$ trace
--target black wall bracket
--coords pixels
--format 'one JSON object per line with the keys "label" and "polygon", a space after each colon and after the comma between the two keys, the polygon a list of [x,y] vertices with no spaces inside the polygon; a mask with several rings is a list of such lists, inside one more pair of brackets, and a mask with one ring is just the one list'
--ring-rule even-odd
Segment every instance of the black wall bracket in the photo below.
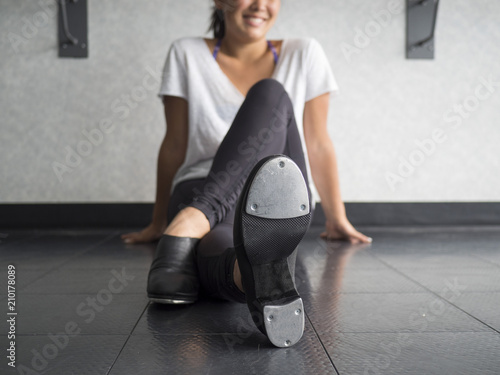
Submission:
{"label": "black wall bracket", "polygon": [[406,56],[407,59],[434,59],[434,37],[438,8],[439,0],[406,0],[407,21]]}
{"label": "black wall bracket", "polygon": [[84,58],[88,57],[88,39],[87,16],[87,0],[58,0],[59,11],[58,24],[59,57],[71,57]]}

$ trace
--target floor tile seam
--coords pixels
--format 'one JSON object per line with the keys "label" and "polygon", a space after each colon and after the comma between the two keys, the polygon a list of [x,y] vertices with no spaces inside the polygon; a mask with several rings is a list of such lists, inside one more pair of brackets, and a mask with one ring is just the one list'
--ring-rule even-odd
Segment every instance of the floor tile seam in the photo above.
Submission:
{"label": "floor tile seam", "polygon": [[[313,329],[316,335],[327,334],[347,333],[352,334],[396,334],[400,333],[419,334],[428,334],[451,333],[465,333],[482,334],[486,333],[491,334],[498,335],[499,333],[493,330],[484,329],[482,330],[428,330],[424,331],[412,330],[391,330],[369,331],[365,330],[363,331],[341,330],[318,330],[313,325]],[[238,332],[191,332],[169,333],[145,333],[139,332],[137,333],[132,333],[131,336],[159,336],[157,337],[164,336],[174,337],[181,336],[194,336],[198,337],[209,336],[231,336],[238,335]],[[111,335],[128,335],[126,334],[117,333],[109,334],[92,334],[85,334],[90,336],[101,335],[106,336]],[[25,333],[22,335],[43,335],[46,333]],[[254,334],[259,334],[259,332],[255,330]],[[312,325],[313,323],[308,319]]]}
{"label": "floor tile seam", "polygon": [[90,245],[77,254],[73,257],[67,260],[78,257],[98,247],[111,240],[115,237],[120,233],[122,233],[118,230],[113,230],[115,231],[112,231],[106,236],[96,243]]}
{"label": "floor tile seam", "polygon": [[[80,333],[75,336],[71,336],[73,337],[88,336],[129,336],[129,334],[125,333]],[[52,334],[55,332],[51,332],[23,333],[17,333],[16,331],[16,337],[44,337],[50,334]]]}
{"label": "floor tile seam", "polygon": [[319,330],[316,332],[320,335],[333,334],[395,334],[406,333],[414,335],[417,334],[433,334],[456,333],[460,333],[483,334],[491,334],[496,335],[500,334],[497,331],[489,329],[484,329],[482,330],[427,330],[423,331],[413,330],[390,330],[372,331],[368,331],[336,330]]}
{"label": "floor tile seam", "polygon": [[[172,337],[183,336],[191,336],[195,337],[211,336],[215,337],[220,336],[220,337],[229,336],[241,335],[241,332],[185,332],[179,333],[132,333],[132,336],[137,337],[142,336],[146,337],[147,336],[163,337],[164,336]],[[253,334],[260,335],[260,331],[257,330],[251,333]]]}
{"label": "floor tile seam", "polygon": [[359,230],[366,230],[389,233],[399,232],[412,233],[440,233],[446,230],[455,233],[461,233],[465,228],[476,233],[492,232],[496,232],[500,231],[500,225],[477,225],[472,224],[468,225],[455,225],[451,224],[447,225],[425,225],[359,225]]}
{"label": "floor tile seam", "polygon": [[500,268],[500,264],[490,260],[484,258],[480,255],[476,254],[471,254],[475,257],[497,268]]}
{"label": "floor tile seam", "polygon": [[[360,271],[369,271],[386,270],[387,266],[383,265],[370,267],[371,266],[352,266],[346,265],[348,266],[330,267],[329,270],[339,270]],[[297,262],[297,268],[301,271],[308,271],[308,269],[303,267],[299,267],[299,259]]]}
{"label": "floor tile seam", "polygon": [[[186,332],[182,332],[180,333],[132,333],[132,336],[228,336],[241,335],[241,332]],[[261,332],[256,330],[256,331],[252,333],[258,334]]]}
{"label": "floor tile seam", "polygon": [[[499,334],[495,331],[486,329],[476,330],[429,330],[423,331],[395,330],[369,331],[335,330],[329,331],[319,330],[314,327],[313,328],[315,335],[327,334],[346,333],[354,334],[363,333],[368,333],[372,334],[379,333],[389,334],[408,333],[414,334],[429,333],[483,333]],[[163,336],[167,337],[188,336],[195,336],[199,337],[208,336],[215,336],[213,337],[222,336],[230,336],[239,335],[239,332],[182,332],[180,333],[132,333],[131,336]],[[118,333],[110,335],[127,335]],[[256,331],[253,333],[257,334],[260,333]],[[90,335],[97,335],[95,334],[87,334]]]}
{"label": "floor tile seam", "polygon": [[392,266],[388,265],[388,266],[401,275],[419,285],[435,296],[437,298],[438,298],[459,310],[481,324],[498,333],[500,333],[500,331],[483,322],[473,315],[464,310],[435,292],[431,290],[430,289],[419,282],[411,278],[407,275],[403,273],[398,269]]}
{"label": "floor tile seam", "polygon": [[338,292],[332,291],[328,292],[308,292],[312,295],[318,296],[327,295],[350,295],[354,294],[357,295],[362,294],[366,294],[370,295],[374,294],[378,295],[379,294],[396,294],[400,295],[409,294],[413,295],[414,294],[428,294],[427,292],[423,291],[372,291],[374,292],[366,291],[351,292],[343,291]]}
{"label": "floor tile seam", "polygon": [[386,263],[394,268],[402,270],[418,271],[427,270],[452,270],[467,271],[471,270],[484,271],[488,271],[497,272],[497,265],[489,265],[481,267],[478,266],[456,267],[437,266],[433,267],[432,266],[426,267],[411,267],[392,265],[390,263]]}
{"label": "floor tile seam", "polygon": [[[328,241],[323,239],[318,236],[318,237],[308,239],[304,239],[300,242],[304,246],[304,242],[311,241],[318,245],[326,254],[328,257],[332,251],[328,249],[329,244],[346,244],[346,242],[337,240],[333,241]],[[380,260],[375,257],[371,253],[367,251],[369,248],[363,250],[363,254],[367,256],[372,260],[376,261],[378,265],[372,266],[360,266],[359,269],[387,269],[386,265],[380,262]],[[307,271],[303,264],[302,259],[299,258],[297,262],[297,268],[302,270]],[[345,269],[350,267],[336,267],[333,269],[341,269],[339,268]],[[307,257],[307,254],[303,253],[299,257]],[[352,269],[358,269],[358,267],[352,267]],[[313,254],[308,253],[309,256]],[[299,249],[300,252],[300,246]]]}
{"label": "floor tile seam", "polygon": [[[23,238],[18,239],[11,243],[9,243],[3,246],[0,246],[0,250],[3,250],[8,249],[13,246],[27,241],[34,240],[35,240],[43,236],[39,234],[36,234],[31,237]],[[8,237],[9,236],[1,238],[2,239],[8,239]],[[1,244],[3,242],[1,241],[0,241]],[[1,229],[0,232],[1,234]]]}
{"label": "floor tile seam", "polygon": [[363,250],[364,253],[368,255],[373,259],[377,261],[382,267],[383,265],[383,269],[387,269],[389,267],[379,259],[374,253],[372,249],[373,244],[372,246],[371,242],[367,248]]}
{"label": "floor tile seam", "polygon": [[[126,267],[127,269],[140,271],[149,270],[150,266],[150,265],[146,267],[128,267],[124,265],[121,265],[117,267],[116,266],[112,267],[72,267],[64,268],[64,270],[73,271],[79,271],[77,270],[86,271],[94,271],[92,270],[99,271],[109,271],[122,267]],[[54,270],[56,271],[60,271],[63,269],[59,268]]]}
{"label": "floor tile seam", "polygon": [[[383,292],[385,291],[371,292],[364,292],[310,292],[310,294],[318,297],[323,296],[330,296],[353,295],[386,295],[390,294],[399,295],[415,295],[417,294],[428,295],[431,293],[424,291],[411,291],[397,292],[391,291]],[[471,289],[469,290],[460,292],[464,295],[477,294],[500,294],[500,290],[475,290]]]}
{"label": "floor tile seam", "polygon": [[68,258],[53,268],[51,268],[45,272],[40,275],[32,281],[23,287],[19,292],[20,292],[44,277],[50,273],[59,270],[62,266],[75,258],[96,247],[108,241],[116,235],[116,232],[107,236],[101,240],[96,243],[92,244],[73,255]]}
{"label": "floor tile seam", "polygon": [[[413,283],[418,285],[425,289],[434,294],[437,294],[431,290],[409,275],[403,272],[405,270],[411,270],[420,271],[423,269],[429,269],[427,268],[420,268],[400,267],[394,266],[388,263],[384,260],[380,258],[380,261],[387,265],[390,268],[394,271],[399,274]],[[469,268],[437,268],[435,269],[456,270],[469,270],[473,269],[482,270],[488,269],[487,270],[493,269],[493,267],[483,268],[484,267],[477,268],[471,267],[467,267]]]}
{"label": "floor tile seam", "polygon": [[[341,295],[348,294],[346,295],[357,294],[355,295],[364,294],[395,294],[402,295],[409,294],[407,295],[420,294],[428,294],[430,293],[419,291],[397,292],[385,292],[380,292],[310,292],[310,294],[318,296],[332,296]],[[469,289],[460,293],[465,294],[496,294],[500,293],[500,289],[496,290],[475,290]]]}
{"label": "floor tile seam", "polygon": [[126,339],[116,356],[112,364],[110,365],[106,374],[107,375],[111,372],[118,359],[125,348],[128,342],[132,336],[132,334],[140,321],[145,313],[147,309],[151,302],[147,302],[144,307],[142,312],[137,319],[137,320],[132,328],[128,334]]}
{"label": "floor tile seam", "polygon": [[[427,331],[423,332],[417,331],[317,331],[316,334],[321,335],[350,334],[354,335],[359,334],[368,334],[372,335],[379,334],[392,334],[407,333],[412,335],[421,334],[435,335],[436,334],[460,334],[464,333],[473,334],[481,334],[498,335],[498,332],[489,330],[479,331],[459,330],[448,331]],[[198,337],[211,336],[215,337],[220,336],[233,336],[239,334],[236,332],[232,333],[176,333],[178,334],[140,333],[131,334],[123,333],[83,333],[78,335],[78,337],[83,336],[121,336],[125,337],[132,336],[139,338],[140,337],[151,337],[149,336],[158,337]],[[52,332],[42,332],[40,333],[19,333],[17,337],[45,337]]]}
{"label": "floor tile seam", "polygon": [[[383,264],[379,259],[369,252],[368,253],[369,248],[362,250],[365,255],[371,258],[369,259],[377,262],[377,264],[372,266],[351,266],[335,267],[329,268],[332,270],[351,270],[355,271],[372,270],[374,271],[379,270],[386,270],[388,269],[387,265]],[[307,254],[301,254],[297,261],[296,269],[307,273],[308,271],[307,267],[303,264],[303,258],[307,258]],[[328,242],[321,240],[325,243],[320,244],[321,248],[325,251],[327,257],[331,255],[328,249]],[[313,256],[315,255],[309,254]]]}
{"label": "floor tile seam", "polygon": [[[345,295],[357,294],[355,295],[364,294],[370,295],[377,294],[389,294],[400,295],[409,294],[413,295],[416,294],[427,295],[432,294],[426,290],[421,290],[423,291],[405,292],[396,292],[398,291],[392,292],[339,292],[333,293],[331,294],[338,295],[342,295],[347,294]],[[319,296],[324,295],[329,293],[319,292],[309,292],[308,295],[315,296]],[[307,302],[307,296],[305,299],[306,299]]]}
{"label": "floor tile seam", "polygon": [[[59,232],[51,232],[49,233],[40,233],[35,234],[31,237],[20,239],[12,243],[7,244],[3,249],[8,248],[15,245],[29,241],[32,241],[52,235],[55,235]],[[102,239],[107,239],[108,236],[109,238],[109,234],[107,235],[103,234],[105,233],[103,230],[103,233],[99,233],[99,235],[103,235],[105,237]],[[115,236],[119,231],[117,230],[112,231],[112,236]],[[83,249],[87,251],[87,248]],[[89,245],[92,246],[94,245]]]}
{"label": "floor tile seam", "polygon": [[[112,227],[90,228],[81,227],[67,228],[59,227],[61,228],[48,228],[22,229],[18,229],[12,228],[13,233],[18,233],[22,232],[27,233],[33,233],[33,235],[46,236],[63,236],[68,238],[72,237],[89,236],[96,236],[105,235],[111,232],[118,232],[123,233],[124,229],[121,227]],[[2,230],[12,230],[10,229],[4,229]]]}
{"label": "floor tile seam", "polygon": [[[33,292],[27,293],[23,292],[19,292],[17,296],[35,296],[33,295],[40,296],[54,296],[59,295],[63,296],[76,295],[84,295],[95,296],[95,294],[100,293],[98,292],[104,288],[100,288],[98,291],[84,292],[59,292],[49,293]],[[121,292],[118,294],[114,294],[113,297],[119,296],[122,295],[146,295],[146,293],[144,292]]]}
{"label": "floor tile seam", "polygon": [[324,353],[330,362],[334,370],[337,375],[341,375],[340,374],[330,355],[329,355],[328,351],[325,346],[325,345],[319,336],[313,324],[308,315],[307,311],[304,311],[306,319],[307,319],[310,325],[314,335],[320,344],[324,352]]}
{"label": "floor tile seam", "polygon": [[[91,270],[89,271],[96,270],[111,270],[115,268],[118,268],[115,266],[111,266],[113,267],[68,267],[64,269],[71,270]],[[150,266],[149,264],[148,266],[140,267],[134,266],[136,267],[127,267],[128,269],[145,270],[149,270]],[[126,267],[126,265],[119,265],[118,267],[122,267],[120,266]]]}

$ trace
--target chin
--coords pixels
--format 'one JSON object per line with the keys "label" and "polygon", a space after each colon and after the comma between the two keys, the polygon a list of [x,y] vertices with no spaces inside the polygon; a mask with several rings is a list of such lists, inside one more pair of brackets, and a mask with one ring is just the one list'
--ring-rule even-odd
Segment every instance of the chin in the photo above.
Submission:
{"label": "chin", "polygon": [[241,35],[243,35],[247,38],[253,40],[257,40],[263,37],[267,34],[268,30],[268,28],[257,29],[253,28],[246,28],[242,30],[241,31]]}

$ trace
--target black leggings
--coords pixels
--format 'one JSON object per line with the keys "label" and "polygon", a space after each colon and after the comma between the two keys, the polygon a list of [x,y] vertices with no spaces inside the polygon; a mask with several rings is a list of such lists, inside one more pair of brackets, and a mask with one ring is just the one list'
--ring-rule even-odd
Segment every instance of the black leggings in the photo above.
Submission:
{"label": "black leggings", "polygon": [[248,92],[215,156],[207,178],[182,181],[176,185],[170,199],[167,219],[169,223],[181,209],[187,206],[195,207],[203,212],[209,221],[211,230],[201,239],[196,251],[197,264],[202,292],[210,296],[245,303],[244,295],[235,285],[233,279],[233,270],[236,257],[233,245],[233,226],[236,203],[247,177],[251,170],[260,159],[273,154],[284,154],[291,158],[299,167],[308,185],[306,164],[291,101],[282,84],[275,80],[268,78],[255,83]]}

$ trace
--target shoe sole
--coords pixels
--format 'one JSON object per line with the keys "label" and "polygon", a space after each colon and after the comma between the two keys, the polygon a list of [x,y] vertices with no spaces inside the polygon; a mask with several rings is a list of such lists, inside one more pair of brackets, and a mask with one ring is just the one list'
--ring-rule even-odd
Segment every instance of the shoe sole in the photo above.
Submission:
{"label": "shoe sole", "polygon": [[311,213],[308,190],[300,169],[290,158],[282,155],[273,155],[262,160],[254,167],[246,183],[236,212],[240,213],[235,220],[235,246],[248,306],[255,324],[268,337],[272,344],[278,347],[288,347],[294,345],[302,336],[305,322],[303,303],[296,289],[294,279],[294,264],[291,256],[308,229],[311,217]]}
{"label": "shoe sole", "polygon": [[152,302],[164,304],[191,304],[197,301],[193,300],[185,300],[169,298],[161,298],[148,296],[149,300]]}

